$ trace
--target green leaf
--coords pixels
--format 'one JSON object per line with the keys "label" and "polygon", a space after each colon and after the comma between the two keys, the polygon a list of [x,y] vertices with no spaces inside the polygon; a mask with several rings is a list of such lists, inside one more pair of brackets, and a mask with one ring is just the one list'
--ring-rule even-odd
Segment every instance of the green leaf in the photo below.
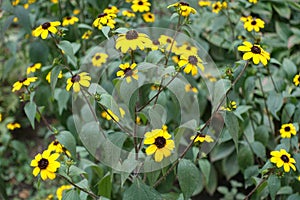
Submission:
{"label": "green leaf", "polygon": [[124,192],[123,199],[130,200],[138,200],[136,199],[145,200],[162,200],[162,198],[158,192],[154,189],[150,187],[137,178],[134,183]]}
{"label": "green leaf", "polygon": [[8,197],[6,191],[6,186],[3,180],[4,179],[0,179],[0,195],[1,199],[8,199]]}
{"label": "green leaf", "polygon": [[58,104],[59,114],[61,115],[63,110],[67,108],[67,103],[70,97],[70,93],[65,90],[66,89],[56,88],[54,92],[54,97],[56,101],[57,99]]}
{"label": "green leaf", "polygon": [[72,64],[74,66],[76,66],[77,62],[77,60],[75,56],[74,55],[73,45],[68,41],[64,40],[62,42],[61,40],[57,46],[62,50],[63,50],[64,53],[67,57],[68,58],[68,62]]}
{"label": "green leaf", "polygon": [[286,58],[284,58],[282,66],[287,75],[287,78],[291,80],[292,80],[294,76],[297,72],[297,67],[290,59]]}
{"label": "green leaf", "polygon": [[242,146],[242,148],[240,148],[240,150],[238,154],[238,163],[241,169],[243,170],[247,168],[247,167],[252,165],[254,164],[254,160],[252,152],[249,146]]}
{"label": "green leaf", "polygon": [[206,188],[206,191],[212,196],[215,192],[216,189],[218,185],[218,181],[217,172],[213,165],[212,164],[210,176],[209,179],[209,181],[205,188]]}
{"label": "green leaf", "polygon": [[15,61],[16,63],[16,58],[14,57],[10,57],[12,58],[7,59],[4,64],[3,73],[1,78],[4,79],[6,79],[7,78],[9,73],[10,73],[13,68]]}
{"label": "green leaf", "polygon": [[217,145],[216,146],[212,151],[210,154],[211,160],[213,162],[215,162],[216,161],[224,158],[231,154],[234,150],[235,148],[232,142],[230,142],[232,141],[228,142]]}
{"label": "green leaf", "polygon": [[275,25],[276,32],[281,39],[286,42],[287,42],[289,37],[292,33],[290,30],[290,28],[288,24],[289,23],[282,23],[277,21],[276,20]]}
{"label": "green leaf", "polygon": [[259,126],[255,129],[255,140],[260,142],[264,145],[267,145],[269,141],[269,128],[267,126],[263,125]]}
{"label": "green leaf", "polygon": [[273,7],[280,16],[286,18],[286,19],[290,19],[291,14],[291,10],[286,3],[282,4],[273,4]]}
{"label": "green leaf", "polygon": [[288,194],[292,194],[293,192],[293,191],[292,187],[288,186],[284,186],[282,187],[278,190],[277,195],[281,195],[286,194],[284,195]]}
{"label": "green leaf", "polygon": [[63,195],[62,200],[80,200],[80,198],[78,192],[74,189],[70,189],[72,190],[69,190],[63,193]]}
{"label": "green leaf", "polygon": [[274,200],[276,196],[276,193],[279,191],[281,184],[280,180],[276,175],[272,174],[273,175],[270,175],[267,181],[268,183],[268,187],[270,194],[272,200]]}
{"label": "green leaf", "polygon": [[26,31],[26,32],[31,34],[32,29],[29,16],[28,10],[24,9],[24,7],[20,6],[16,6],[14,12],[15,16],[19,19],[19,23]]}
{"label": "green leaf", "polygon": [[30,42],[29,53],[30,59],[32,63],[40,62],[42,63],[46,63],[49,55],[49,48],[45,43],[38,40],[31,43]]}
{"label": "green leaf", "polygon": [[211,169],[211,165],[209,161],[206,159],[201,159],[197,162],[199,163],[199,167],[205,179],[206,183],[210,182],[209,181],[209,178]]}
{"label": "green leaf", "polygon": [[212,100],[213,107],[213,111],[215,110],[220,103],[221,100],[226,93],[230,88],[231,87],[231,83],[230,80],[224,79],[222,79],[218,81],[215,85],[213,96],[213,102]]}
{"label": "green leaf", "polygon": [[87,174],[85,171],[73,165],[69,168],[69,176],[72,176],[77,177],[83,174]]}
{"label": "green leaf", "polygon": [[108,26],[103,26],[101,30],[104,35],[108,40],[109,38],[108,33],[109,35],[110,27]]}
{"label": "green leaf", "polygon": [[273,92],[271,92],[267,99],[267,100],[266,104],[267,102],[268,109],[277,120],[280,120],[278,116],[277,117],[277,113],[281,108],[283,104],[283,98],[281,94]]}
{"label": "green leaf", "polygon": [[112,179],[110,172],[109,172],[99,181],[98,188],[98,195],[100,195],[106,197],[110,199],[111,197],[112,188],[112,184],[111,177]]}
{"label": "green leaf", "polygon": [[294,104],[289,103],[285,105],[283,109],[281,119],[281,123],[289,123],[289,122],[295,111],[296,107]]}
{"label": "green leaf", "polygon": [[292,35],[292,36],[288,38],[288,41],[287,46],[289,49],[295,46],[296,45],[300,44],[300,36],[298,35]]}
{"label": "green leaf", "polygon": [[233,112],[226,112],[225,119],[225,124],[234,142],[236,150],[238,151],[238,146],[239,130],[239,125],[237,117],[235,116]]}
{"label": "green leaf", "polygon": [[287,200],[299,200],[300,199],[300,195],[297,193],[298,194],[293,194],[288,197]]}
{"label": "green leaf", "polygon": [[222,161],[222,166],[223,172],[227,180],[228,180],[232,177],[236,175],[239,171],[240,170],[239,167],[237,159],[237,155],[236,152],[233,152],[232,154],[228,156],[224,159]]}
{"label": "green leaf", "polygon": [[194,163],[189,160],[185,159],[183,159],[179,161],[177,172],[179,184],[182,191],[184,195],[185,199],[188,199],[193,193],[196,189],[198,184],[201,184],[200,173],[198,169],[195,165]]}
{"label": "green leaf", "polygon": [[70,151],[71,154],[73,159],[76,157],[76,141],[73,135],[68,131],[63,131],[59,133],[56,137],[59,142],[69,151]]}
{"label": "green leaf", "polygon": [[157,180],[159,177],[161,173],[161,170],[157,170],[157,171],[148,172],[146,175],[149,182],[150,187],[151,186],[154,185],[154,184]]}
{"label": "green leaf", "polygon": [[35,128],[35,118],[37,110],[37,107],[35,103],[33,102],[29,102],[25,105],[24,109],[25,113],[29,120],[33,129]]}
{"label": "green leaf", "polygon": [[265,146],[261,143],[256,141],[250,144],[253,151],[256,155],[258,157],[264,160],[265,162],[266,158],[266,151]]}

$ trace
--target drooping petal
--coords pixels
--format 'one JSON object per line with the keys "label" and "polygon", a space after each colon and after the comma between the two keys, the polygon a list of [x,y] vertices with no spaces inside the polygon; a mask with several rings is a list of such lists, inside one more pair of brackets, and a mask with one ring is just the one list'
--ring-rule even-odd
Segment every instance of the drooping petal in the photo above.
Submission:
{"label": "drooping petal", "polygon": [[163,158],[163,151],[162,153],[161,149],[158,149],[155,154],[154,159],[156,162],[161,162]]}
{"label": "drooping petal", "polygon": [[35,167],[33,171],[33,175],[36,177],[39,173],[40,172],[40,168],[39,167]]}
{"label": "drooping petal", "polygon": [[147,155],[151,155],[156,152],[157,148],[157,146],[153,144],[154,145],[150,145],[150,146],[146,148],[146,153]]}

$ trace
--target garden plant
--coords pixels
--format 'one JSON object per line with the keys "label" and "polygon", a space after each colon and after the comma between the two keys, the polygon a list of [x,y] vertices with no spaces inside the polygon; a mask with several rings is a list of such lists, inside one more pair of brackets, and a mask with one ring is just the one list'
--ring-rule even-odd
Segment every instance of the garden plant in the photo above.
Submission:
{"label": "garden plant", "polygon": [[127,0],[2,0],[0,4],[0,67],[0,199],[67,200],[113,199],[136,200],[233,199],[279,199],[300,200],[300,153],[299,149],[300,95],[300,0],[225,0],[221,1]]}

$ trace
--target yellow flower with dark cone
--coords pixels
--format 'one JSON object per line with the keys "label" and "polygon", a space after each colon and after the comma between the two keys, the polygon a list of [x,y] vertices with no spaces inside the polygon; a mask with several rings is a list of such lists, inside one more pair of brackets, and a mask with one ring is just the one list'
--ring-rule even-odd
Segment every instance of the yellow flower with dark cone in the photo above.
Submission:
{"label": "yellow flower with dark cone", "polygon": [[191,13],[194,14],[196,13],[196,10],[192,7],[190,7],[188,3],[184,2],[177,2],[177,3],[169,5],[167,8],[174,7],[177,9],[178,14],[179,14],[184,17],[188,17]]}
{"label": "yellow flower with dark cone", "polygon": [[36,63],[34,64],[33,64],[27,68],[27,74],[33,73],[37,70],[41,68],[42,64],[40,63]]}
{"label": "yellow flower with dark cone", "polygon": [[211,4],[211,2],[209,1],[204,1],[200,0],[198,3],[199,6],[204,7],[212,5]]}
{"label": "yellow flower with dark cone", "polygon": [[68,78],[67,83],[66,90],[69,91],[73,85],[73,91],[75,92],[79,92],[81,86],[85,87],[89,87],[90,85],[91,77],[85,72],[81,72],[81,73],[73,75],[71,78]]}
{"label": "yellow flower with dark cone", "polygon": [[124,10],[122,13],[123,16],[130,18],[134,18],[136,16],[135,13],[129,10]]}
{"label": "yellow flower with dark cone", "polygon": [[62,200],[64,191],[68,190],[74,187],[71,185],[63,185],[56,190],[56,195],[58,200]]}
{"label": "yellow flower with dark cone", "polygon": [[42,180],[51,179],[51,180],[55,179],[56,175],[55,173],[60,166],[60,162],[56,161],[60,154],[56,153],[51,154],[51,151],[49,150],[45,150],[41,155],[40,153],[35,156],[34,160],[32,160],[30,166],[34,167],[33,174],[36,177],[40,172]]}
{"label": "yellow flower with dark cone", "polygon": [[147,155],[153,155],[154,153],[154,160],[157,162],[161,162],[165,156],[165,158],[166,158],[170,156],[172,151],[175,147],[175,143],[174,142],[171,138],[171,136],[166,130],[160,129],[155,129],[150,132],[145,133],[145,137],[144,144],[146,145],[150,145],[145,150]]}
{"label": "yellow flower with dark cone", "polygon": [[252,18],[250,15],[244,23],[244,27],[247,31],[251,32],[253,29],[255,32],[259,32],[261,28],[265,28],[264,27],[265,22],[262,20],[258,18]]}
{"label": "yellow flower with dark cone", "polygon": [[101,67],[102,65],[102,64],[106,63],[108,56],[107,54],[103,53],[95,53],[92,59],[92,62],[93,66],[97,67]]}
{"label": "yellow flower with dark cone", "polygon": [[189,92],[198,93],[198,89],[195,87],[194,87],[190,84],[186,84],[185,89],[186,92]]}
{"label": "yellow flower with dark cone", "polygon": [[86,33],[85,31],[81,38],[87,40],[85,39],[89,39],[92,34],[92,31],[91,30],[87,30]]}
{"label": "yellow flower with dark cone", "polygon": [[284,124],[281,126],[280,133],[282,138],[291,138],[292,135],[296,135],[296,130],[295,126],[291,123],[287,123],[289,124]]}
{"label": "yellow flower with dark cone", "polygon": [[180,53],[177,46],[177,41],[172,38],[172,37],[165,35],[160,35],[159,40],[158,38],[159,43],[163,48],[164,49],[169,52],[170,51],[178,55],[180,54]]}
{"label": "yellow flower with dark cone", "polygon": [[218,2],[213,3],[212,6],[212,12],[217,13],[218,14],[222,9],[222,3],[218,1]]}
{"label": "yellow flower with dark cone", "polygon": [[[48,83],[51,83],[51,71],[49,72],[48,73],[46,77],[46,81],[47,79]],[[63,76],[62,71],[60,71],[57,78],[61,79]]]}
{"label": "yellow flower with dark cone", "polygon": [[191,73],[193,76],[197,74],[198,72],[198,68],[200,68],[203,72],[204,70],[204,66],[202,64],[202,60],[196,55],[181,55],[178,64],[179,67],[184,67],[184,69],[183,71],[187,74]]}
{"label": "yellow flower with dark cone", "polygon": [[213,138],[212,137],[208,135],[200,134],[200,136],[199,134],[195,140],[193,139],[197,136],[192,136],[191,135],[190,140],[194,140],[194,143],[198,142],[203,143],[203,142],[207,142],[209,143],[214,142]]}
{"label": "yellow flower with dark cone", "polygon": [[197,54],[198,52],[198,48],[187,43],[184,44],[176,48],[178,49],[177,53],[180,55],[185,54]]}
{"label": "yellow flower with dark cone", "polygon": [[13,130],[14,130],[18,128],[21,128],[21,125],[19,123],[13,122],[15,123],[8,123],[6,127],[8,128],[6,129]]}
{"label": "yellow flower with dark cone", "polygon": [[116,18],[116,14],[112,14],[112,13],[109,14],[105,13],[101,13],[103,14],[99,14],[97,18],[94,20],[93,25],[93,26],[98,28],[100,31],[103,27],[104,26],[108,26],[112,29],[115,28],[116,21],[113,19]]}
{"label": "yellow flower with dark cone", "polygon": [[231,111],[236,110],[237,106],[235,101],[230,101],[226,107],[223,107],[222,105],[221,110]]}
{"label": "yellow flower with dark cone", "polygon": [[69,17],[64,17],[63,19],[62,26],[74,25],[75,23],[79,21],[79,19],[77,17],[73,16],[67,16]]}
{"label": "yellow flower with dark cone", "polygon": [[116,14],[120,11],[119,10],[116,6],[111,6],[107,7],[106,9],[104,9],[103,13],[112,14]]}
{"label": "yellow flower with dark cone", "polygon": [[49,33],[56,34],[58,30],[57,30],[56,26],[59,26],[61,23],[58,21],[53,21],[55,22],[48,22],[44,23],[36,28],[36,29],[32,31],[32,35],[35,37],[37,37],[41,36],[42,39],[46,39],[48,37]]}
{"label": "yellow flower with dark cone", "polygon": [[130,83],[131,82],[131,78],[136,79],[134,80],[138,80],[138,71],[139,70],[135,69],[137,65],[138,64],[134,63],[130,65],[129,63],[124,63],[126,64],[120,64],[119,67],[120,69],[116,74],[118,77],[125,78],[127,83]]}
{"label": "yellow flower with dark cone", "polygon": [[300,74],[298,74],[294,76],[293,81],[296,87],[297,86],[300,84]]}
{"label": "yellow flower with dark cone", "polygon": [[50,150],[51,152],[55,151],[53,152],[60,153],[64,153],[69,157],[71,157],[71,153],[60,143],[59,142],[58,140],[55,140],[51,142],[48,147],[47,150]]}
{"label": "yellow flower with dark cone", "polygon": [[294,164],[296,163],[295,159],[290,157],[292,156],[288,153],[287,153],[285,149],[280,149],[280,151],[273,151],[270,153],[272,157],[271,158],[270,160],[271,162],[276,164],[277,168],[283,167],[285,172],[289,172],[291,167],[295,172],[296,170],[296,168]]}
{"label": "yellow flower with dark cone", "polygon": [[146,12],[150,11],[150,8],[151,4],[152,3],[148,2],[148,0],[133,0],[132,3],[131,9],[135,12]]}
{"label": "yellow flower with dark cone", "polygon": [[129,51],[127,50],[135,50],[138,48],[142,50],[143,50],[146,48],[150,48],[152,44],[152,42],[148,35],[141,33],[136,32],[138,31],[133,30],[129,30],[124,34],[120,34],[116,40],[116,44],[115,45],[116,49],[120,49],[122,53],[125,53]]}
{"label": "yellow flower with dark cone", "polygon": [[19,91],[22,87],[23,86],[29,86],[29,85],[37,80],[37,77],[27,77],[29,78],[25,78],[18,81],[13,84],[12,92]]}
{"label": "yellow flower with dark cone", "polygon": [[239,46],[238,49],[240,51],[245,52],[243,56],[243,60],[248,60],[252,58],[253,63],[255,64],[259,64],[260,61],[264,66],[267,65],[268,61],[269,59],[270,61],[270,54],[262,49],[260,46],[261,45],[254,44],[253,46],[250,42],[246,41],[244,43],[243,41],[243,46]]}
{"label": "yellow flower with dark cone", "polygon": [[[114,121],[119,122],[120,120],[120,118],[114,113],[109,109],[106,110],[108,111],[103,111],[101,114],[102,117],[109,121],[113,119]],[[125,113],[125,111],[121,108],[119,108],[119,111],[122,118],[124,117]]]}
{"label": "yellow flower with dark cone", "polygon": [[155,20],[155,15],[153,13],[149,12],[145,13],[142,15],[142,16],[145,22],[150,23],[154,22]]}

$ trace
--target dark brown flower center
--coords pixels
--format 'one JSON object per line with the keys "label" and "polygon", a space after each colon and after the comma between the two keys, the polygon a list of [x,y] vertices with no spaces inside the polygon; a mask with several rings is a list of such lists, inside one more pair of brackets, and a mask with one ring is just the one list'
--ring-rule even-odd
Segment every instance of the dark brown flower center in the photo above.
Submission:
{"label": "dark brown flower center", "polygon": [[220,7],[217,5],[215,5],[214,8],[216,10]]}
{"label": "dark brown flower center", "polygon": [[107,13],[102,13],[98,15],[98,18],[101,18],[107,16]]}
{"label": "dark brown flower center", "polygon": [[45,22],[47,23],[42,24],[42,28],[46,30],[47,29],[52,25],[48,22]]}
{"label": "dark brown flower center", "polygon": [[288,126],[283,129],[287,132],[288,132],[292,129]]}
{"label": "dark brown flower center", "polygon": [[253,26],[257,24],[256,20],[254,20],[251,22],[251,26],[252,24]]}
{"label": "dark brown flower center", "polygon": [[132,76],[133,74],[133,72],[131,68],[126,68],[124,71],[125,76]]}
{"label": "dark brown flower center", "polygon": [[140,1],[139,0],[138,5],[142,6],[144,4],[142,3],[144,2]]}
{"label": "dark brown flower center", "polygon": [[189,4],[185,2],[181,2],[178,4],[185,6],[189,6]]}
{"label": "dark brown flower center", "polygon": [[54,146],[55,144],[55,146],[59,144],[59,142],[58,141],[54,141],[53,144]]}
{"label": "dark brown flower center", "polygon": [[172,41],[169,37],[166,41],[168,43],[172,43]]}
{"label": "dark brown flower center", "polygon": [[260,47],[254,45],[251,49],[251,52],[255,54],[260,54],[261,52],[261,51]]}
{"label": "dark brown flower center", "polygon": [[81,81],[80,80],[80,76],[77,74],[76,74],[72,76],[71,81],[72,83],[77,82]]}
{"label": "dark brown flower center", "polygon": [[38,167],[41,169],[46,169],[49,164],[49,161],[47,159],[43,158],[38,162]]}
{"label": "dark brown flower center", "polygon": [[148,14],[148,18],[152,18],[152,15],[150,14]]}
{"label": "dark brown flower center", "polygon": [[67,20],[71,20],[72,18],[73,17],[68,17],[70,16],[66,17]]}
{"label": "dark brown flower center", "polygon": [[191,47],[189,46],[185,49],[187,50],[191,50]]}
{"label": "dark brown flower center", "polygon": [[300,74],[298,77],[298,82],[300,82]]}
{"label": "dark brown flower center", "polygon": [[286,163],[290,162],[289,161],[289,159],[286,155],[282,155],[281,158],[281,160],[285,162]]}
{"label": "dark brown flower center", "polygon": [[134,30],[131,30],[127,32],[125,36],[127,40],[133,40],[138,38],[138,32]]}
{"label": "dark brown flower center", "polygon": [[166,139],[163,137],[161,136],[156,138],[154,143],[157,147],[158,148],[160,149],[164,147],[166,143]]}
{"label": "dark brown flower center", "polygon": [[197,65],[198,59],[197,60],[196,56],[189,56],[188,61],[189,63],[193,65]]}
{"label": "dark brown flower center", "polygon": [[94,58],[97,60],[101,58],[101,57],[102,56],[98,55]]}
{"label": "dark brown flower center", "polygon": [[21,83],[22,83],[26,81],[27,79],[28,78],[24,78],[18,81]]}
{"label": "dark brown flower center", "polygon": [[[159,45],[160,44],[158,40],[153,40],[153,44],[155,45]],[[300,77],[300,76],[299,75],[299,77]]]}

